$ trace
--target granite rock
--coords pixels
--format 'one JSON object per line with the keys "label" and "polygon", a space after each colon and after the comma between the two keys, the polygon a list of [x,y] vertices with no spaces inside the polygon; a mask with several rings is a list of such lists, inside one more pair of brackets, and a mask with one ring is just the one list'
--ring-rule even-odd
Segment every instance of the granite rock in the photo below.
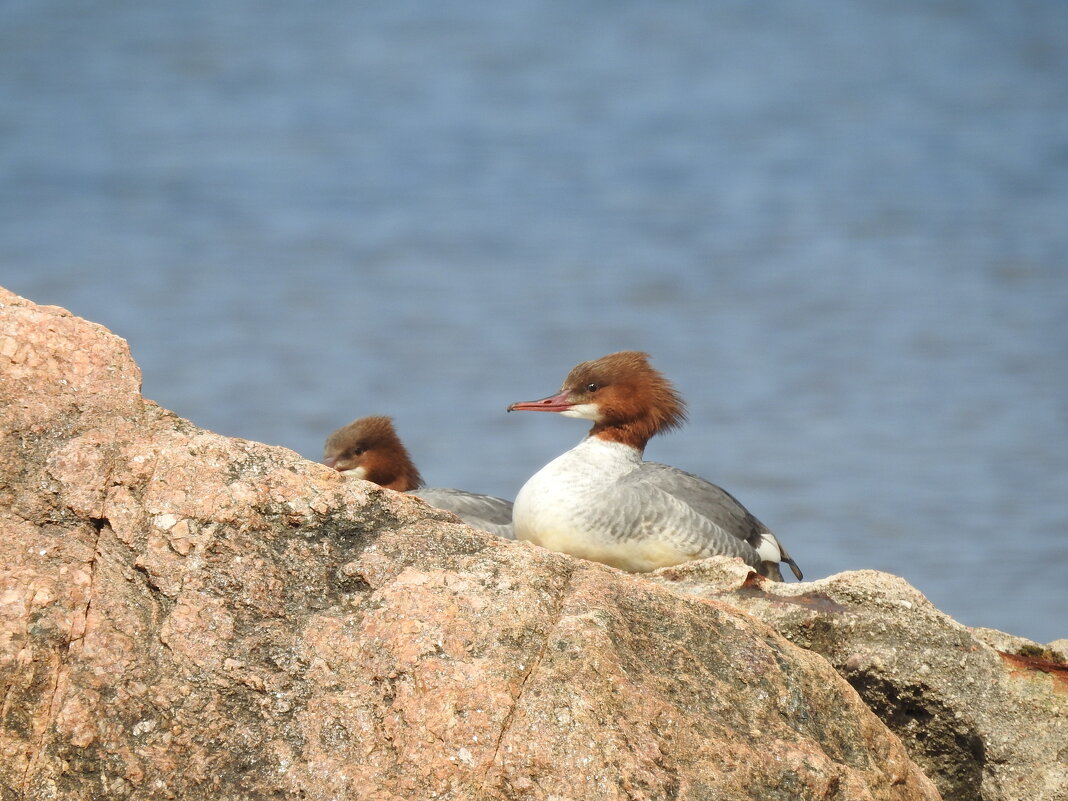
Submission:
{"label": "granite rock", "polygon": [[842,573],[807,583],[779,584],[758,580],[737,560],[714,559],[659,571],[653,579],[678,591],[730,603],[759,617],[797,645],[824,656],[904,742],[911,756],[935,782],[946,801],[1068,801],[1068,667],[1054,648],[990,629],[968,629],[937,609],[918,591],[898,576],[867,570]]}
{"label": "granite rock", "polygon": [[140,375],[123,340],[60,309],[38,306],[0,290],[0,707],[0,799],[424,799],[839,799],[938,799],[937,791],[896,738],[822,656],[781,638],[770,626],[720,600],[696,597],[609,568],[485,535],[410,497],[345,477],[288,450],[209,433],[140,397]]}

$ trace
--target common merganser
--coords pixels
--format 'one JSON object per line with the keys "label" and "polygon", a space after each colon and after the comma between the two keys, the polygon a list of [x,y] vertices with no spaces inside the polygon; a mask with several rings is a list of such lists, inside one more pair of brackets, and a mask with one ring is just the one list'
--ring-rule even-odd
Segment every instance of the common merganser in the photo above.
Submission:
{"label": "common merganser", "polygon": [[425,488],[420,474],[394,428],[391,418],[384,416],[369,416],[356,420],[332,433],[325,442],[323,463],[348,476],[370,481],[386,488],[407,493],[421,498],[433,507],[451,512],[470,525],[507,539],[514,539],[512,524],[512,503],[497,497],[444,488]]}
{"label": "common merganser", "polygon": [[672,384],[648,363],[648,354],[626,350],[580,364],[570,371],[559,393],[541,400],[513,403],[507,410],[544,411],[594,421],[588,435],[575,447],[550,462],[526,482],[515,499],[513,514],[515,538],[636,573],[720,554],[739,557],[767,578],[782,581],[779,562],[787,563],[798,580],[803,577],[799,568],[769,529],[744,508],[729,492],[699,477],[666,465],[642,460],[647,441],[657,433],[679,427],[685,420],[684,402]]}

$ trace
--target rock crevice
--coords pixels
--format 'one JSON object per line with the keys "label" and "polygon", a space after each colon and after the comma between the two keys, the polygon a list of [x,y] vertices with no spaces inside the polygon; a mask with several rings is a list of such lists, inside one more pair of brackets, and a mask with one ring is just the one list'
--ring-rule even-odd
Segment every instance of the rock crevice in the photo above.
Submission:
{"label": "rock crevice", "polygon": [[549,615],[550,619],[541,645],[520,679],[518,687],[501,723],[492,752],[487,762],[480,789],[484,792],[491,772],[497,764],[502,744],[520,704],[524,692],[541,663],[564,614],[574,573],[574,568],[564,567],[563,584],[554,596],[554,607]]}

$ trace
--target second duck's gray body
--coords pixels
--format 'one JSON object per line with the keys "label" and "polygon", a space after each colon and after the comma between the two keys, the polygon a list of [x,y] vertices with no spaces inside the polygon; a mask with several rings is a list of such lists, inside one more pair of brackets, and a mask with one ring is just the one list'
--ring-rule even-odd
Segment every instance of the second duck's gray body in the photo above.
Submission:
{"label": "second duck's gray body", "polygon": [[425,500],[430,506],[451,512],[459,517],[467,524],[506,539],[515,539],[512,521],[513,503],[501,498],[447,488],[420,488],[407,493]]}

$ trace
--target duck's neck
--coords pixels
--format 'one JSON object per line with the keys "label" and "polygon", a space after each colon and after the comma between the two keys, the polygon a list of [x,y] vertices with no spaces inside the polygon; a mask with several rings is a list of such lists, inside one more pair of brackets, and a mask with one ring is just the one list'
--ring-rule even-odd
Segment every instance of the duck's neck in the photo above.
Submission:
{"label": "duck's neck", "polygon": [[368,466],[366,478],[388,489],[405,492],[410,490],[419,488],[422,484],[422,478],[406,452],[388,454],[383,460],[373,460]]}
{"label": "duck's neck", "polygon": [[640,419],[629,423],[615,424],[596,423],[589,431],[589,437],[599,439],[606,442],[613,442],[628,446],[636,450],[639,455],[643,454],[647,443],[655,432],[647,420]]}

